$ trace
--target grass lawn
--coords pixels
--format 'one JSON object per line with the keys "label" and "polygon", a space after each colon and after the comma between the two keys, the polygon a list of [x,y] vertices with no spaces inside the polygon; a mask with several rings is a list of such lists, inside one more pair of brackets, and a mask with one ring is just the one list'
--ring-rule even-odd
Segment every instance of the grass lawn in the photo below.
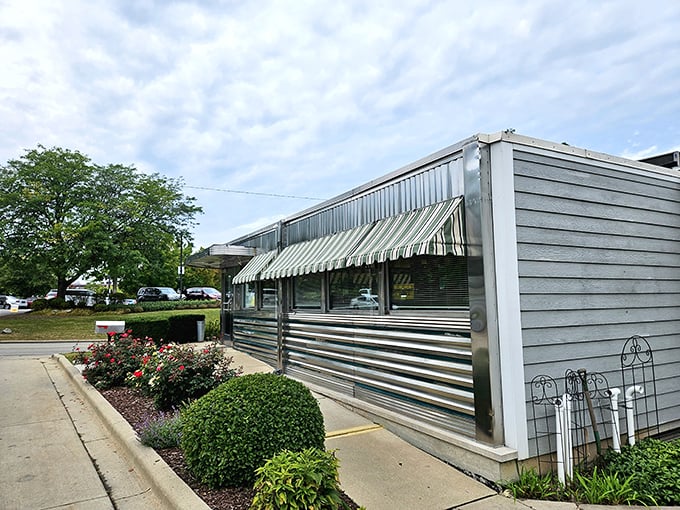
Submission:
{"label": "grass lawn", "polygon": [[188,314],[203,314],[207,323],[214,320],[219,320],[220,308],[209,308],[205,309],[189,309],[125,314],[105,313],[94,313],[90,311],[76,309],[70,312],[62,311],[58,312],[46,311],[7,315],[0,317],[0,331],[8,328],[12,330],[11,334],[0,334],[0,342],[78,340],[106,339],[106,334],[94,334],[95,321],[100,320],[104,321],[111,320],[122,321],[142,316],[146,318],[161,318],[173,315]]}

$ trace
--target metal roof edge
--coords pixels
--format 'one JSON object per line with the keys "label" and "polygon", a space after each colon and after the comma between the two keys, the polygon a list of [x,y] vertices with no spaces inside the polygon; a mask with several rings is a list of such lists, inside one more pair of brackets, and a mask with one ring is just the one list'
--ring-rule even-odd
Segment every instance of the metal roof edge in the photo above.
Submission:
{"label": "metal roof edge", "polygon": [[481,143],[490,144],[501,142],[503,141],[519,145],[538,148],[598,161],[618,164],[638,169],[642,169],[669,176],[675,177],[679,177],[680,175],[677,171],[656,165],[640,161],[590,150],[570,145],[564,142],[552,142],[519,134],[512,131],[507,130],[490,134],[478,134],[478,138]]}

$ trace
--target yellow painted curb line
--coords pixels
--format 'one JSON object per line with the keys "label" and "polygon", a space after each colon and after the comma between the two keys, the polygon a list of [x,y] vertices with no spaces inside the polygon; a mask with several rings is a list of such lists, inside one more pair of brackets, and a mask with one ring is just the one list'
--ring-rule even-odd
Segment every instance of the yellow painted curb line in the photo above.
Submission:
{"label": "yellow painted curb line", "polygon": [[326,439],[356,435],[382,429],[382,426],[377,424],[373,424],[365,426],[359,426],[351,428],[333,431],[326,433]]}

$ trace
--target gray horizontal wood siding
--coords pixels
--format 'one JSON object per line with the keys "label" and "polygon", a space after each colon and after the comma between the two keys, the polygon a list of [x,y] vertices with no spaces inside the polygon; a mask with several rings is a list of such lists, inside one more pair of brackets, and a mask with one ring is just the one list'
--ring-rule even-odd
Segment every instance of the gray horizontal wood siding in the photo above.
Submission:
{"label": "gray horizontal wood siding", "polygon": [[[562,378],[566,370],[583,368],[604,373],[612,387],[621,387],[620,357],[626,339],[635,334],[647,337],[654,354],[660,422],[667,423],[680,420],[680,394],[677,390],[680,379],[680,178],[589,160],[535,152],[514,147],[514,171],[520,304],[527,405],[527,415],[531,421],[532,413],[528,384],[534,376],[545,374],[557,379]],[[529,422],[528,430],[531,437],[535,427]]]}

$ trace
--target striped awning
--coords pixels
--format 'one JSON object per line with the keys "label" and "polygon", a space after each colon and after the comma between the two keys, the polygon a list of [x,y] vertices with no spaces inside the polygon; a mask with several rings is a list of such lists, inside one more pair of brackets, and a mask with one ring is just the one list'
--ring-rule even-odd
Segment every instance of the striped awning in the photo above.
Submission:
{"label": "striped awning", "polygon": [[465,255],[462,200],[463,196],[378,221],[367,237],[359,244],[346,261],[346,266],[358,266],[420,255]]}
{"label": "striped awning", "polygon": [[271,265],[262,273],[261,278],[267,279],[281,278],[345,268],[347,258],[364,238],[367,232],[372,228],[372,223],[352,229],[309,241],[298,243],[285,248]]}
{"label": "striped awning", "polygon": [[261,279],[260,278],[260,274],[274,258],[276,254],[276,250],[258,255],[252,258],[232,280],[232,284],[239,284]]}

